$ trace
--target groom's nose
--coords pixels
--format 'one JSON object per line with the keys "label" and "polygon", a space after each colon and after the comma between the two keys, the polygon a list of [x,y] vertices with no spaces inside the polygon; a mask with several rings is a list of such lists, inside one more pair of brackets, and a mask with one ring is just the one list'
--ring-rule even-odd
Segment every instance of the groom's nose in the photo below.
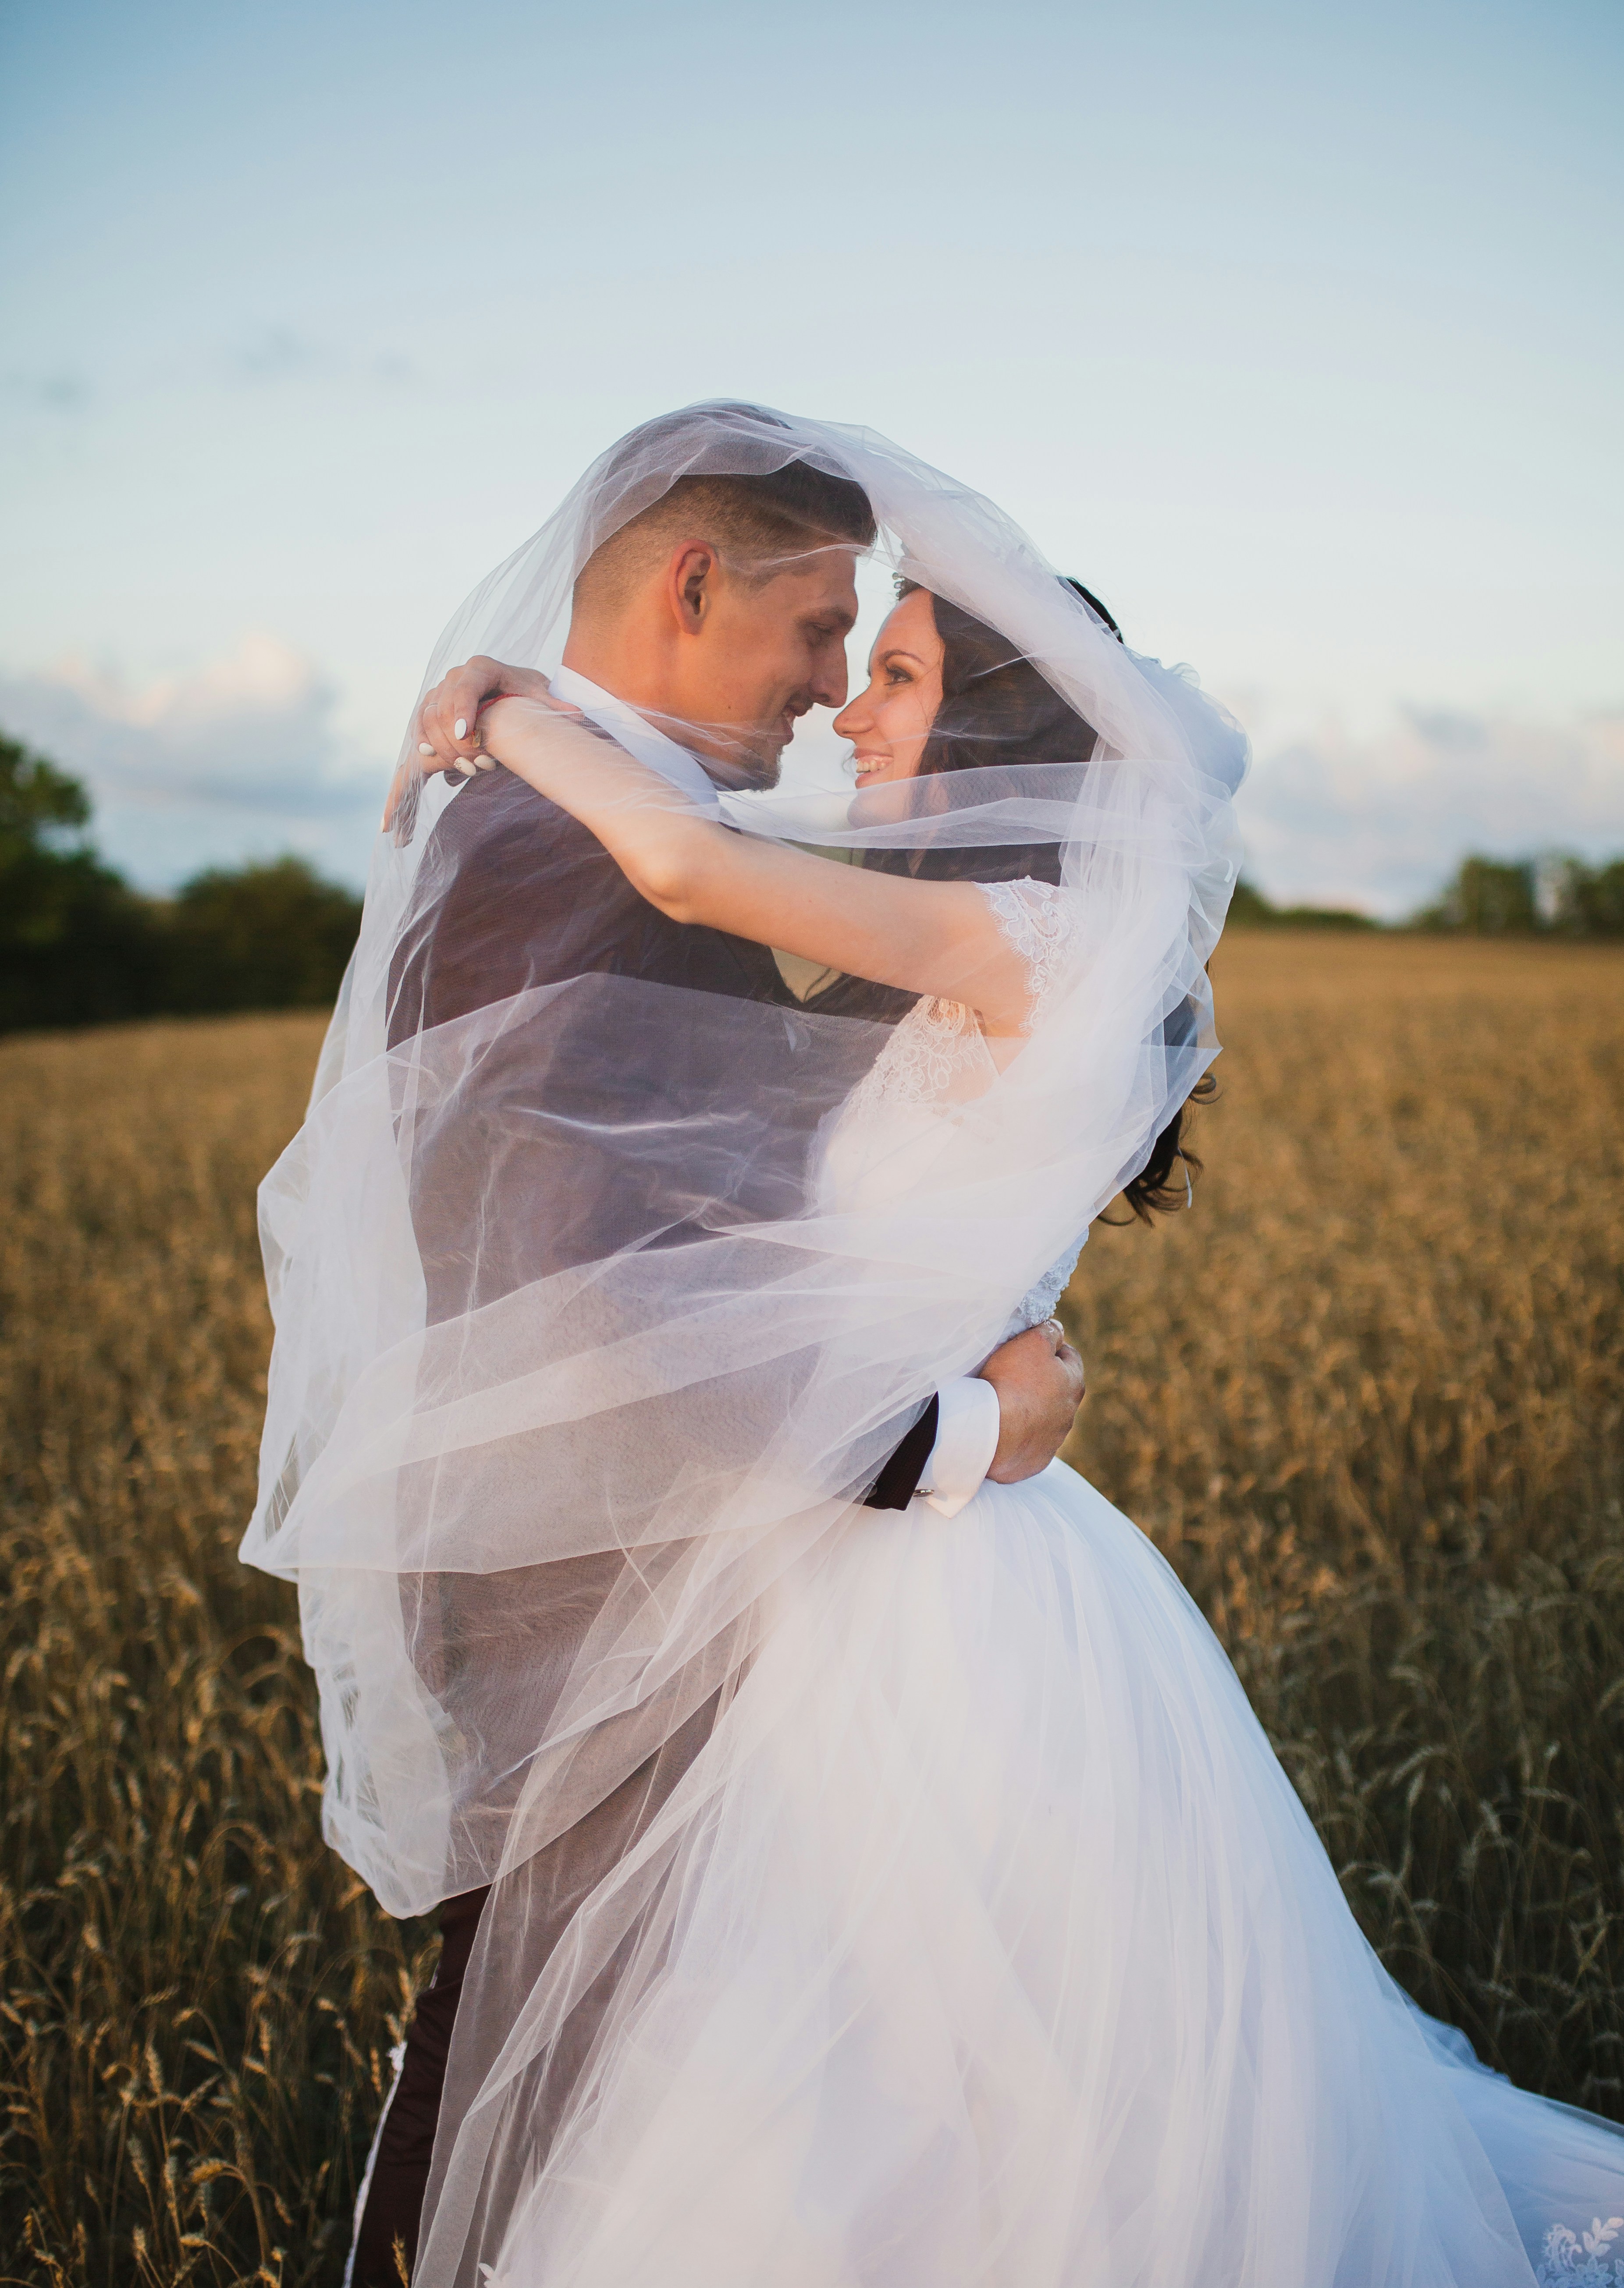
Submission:
{"label": "groom's nose", "polygon": [[845,705],[848,691],[848,671],[843,645],[833,655],[818,663],[811,684],[811,703],[838,709]]}

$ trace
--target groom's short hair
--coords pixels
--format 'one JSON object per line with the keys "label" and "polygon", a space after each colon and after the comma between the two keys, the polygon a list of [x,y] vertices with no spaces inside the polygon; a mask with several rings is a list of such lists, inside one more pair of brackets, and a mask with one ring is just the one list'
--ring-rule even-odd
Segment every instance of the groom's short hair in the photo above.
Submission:
{"label": "groom's short hair", "polygon": [[[763,408],[720,405],[693,409],[649,423],[620,442],[606,465],[600,489],[623,503],[657,483],[664,489],[617,528],[591,554],[574,584],[576,608],[598,608],[622,601],[659,563],[673,542],[684,532],[712,542],[728,568],[748,578],[769,578],[794,560],[831,544],[862,550],[872,545],[878,529],[872,505],[861,484],[798,457],[757,473],[709,472],[704,466],[709,438],[760,435],[767,459],[777,447],[773,434],[785,425]],[[666,481],[665,471],[686,462],[692,472]]]}

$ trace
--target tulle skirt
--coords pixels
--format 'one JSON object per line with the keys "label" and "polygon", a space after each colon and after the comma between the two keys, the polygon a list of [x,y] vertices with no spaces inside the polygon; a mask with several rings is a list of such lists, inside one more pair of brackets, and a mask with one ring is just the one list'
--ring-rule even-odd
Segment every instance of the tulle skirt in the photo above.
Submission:
{"label": "tulle skirt", "polygon": [[988,1487],[951,1522],[925,1509],[856,1514],[834,1553],[785,1594],[767,1641],[700,1762],[724,1775],[687,1823],[661,1964],[605,2038],[586,2084],[513,2217],[494,2275],[504,2288],[1527,2288],[1534,2280],[1612,2282],[1624,2245],[1624,2137],[1596,2118],[1517,2091],[1405,1999],[1357,1930],[1325,1853],[1214,1635],[1154,1547],[1083,1480],[1059,1464],[1020,1488]]}

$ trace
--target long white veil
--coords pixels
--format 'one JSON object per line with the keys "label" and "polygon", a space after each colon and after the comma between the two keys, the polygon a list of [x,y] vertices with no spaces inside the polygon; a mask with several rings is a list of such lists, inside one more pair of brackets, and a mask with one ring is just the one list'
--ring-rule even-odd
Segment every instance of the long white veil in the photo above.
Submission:
{"label": "long white veil", "polygon": [[[482,584],[445,631],[424,680],[474,653],[550,668],[560,657],[575,576],[597,545],[683,475],[760,475],[798,462],[862,486],[877,518],[879,558],[1002,636],[1079,719],[1074,756],[1006,757],[841,806],[751,795],[731,814],[752,832],[902,853],[954,851],[959,872],[1008,874],[1012,849],[1061,887],[1071,918],[1068,970],[1021,1053],[943,1132],[902,1195],[832,1205],[812,1180],[824,1136],[888,1036],[878,1017],[825,1015],[750,989],[634,973],[593,945],[591,865],[550,877],[584,949],[568,974],[504,972],[497,954],[528,925],[521,873],[481,902],[466,833],[492,783],[423,782],[374,856],[362,929],[303,1128],[262,1188],[262,1227],[276,1324],[259,1498],[243,1557],[299,1584],[306,1654],[321,1682],[329,1839],[395,1914],[495,1882],[452,2058],[418,2279],[474,2282],[551,2145],[592,2101],[593,2066],[661,1971],[683,1878],[772,1712],[736,1720],[739,1682],[800,1586],[864,1515],[853,1506],[926,1396],[991,1351],[1016,1301],[1135,1172],[1214,1053],[1206,969],[1237,869],[1231,805],[1246,744],[1189,679],[1132,655],[993,505],[871,433],[720,405],[651,424],[603,456],[537,535]],[[452,911],[476,917],[500,991],[439,1005],[426,986]]]}

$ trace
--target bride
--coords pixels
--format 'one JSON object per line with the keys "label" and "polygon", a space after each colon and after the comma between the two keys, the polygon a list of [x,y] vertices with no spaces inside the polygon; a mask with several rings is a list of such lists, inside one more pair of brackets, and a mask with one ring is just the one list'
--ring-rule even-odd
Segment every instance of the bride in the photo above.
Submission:
{"label": "bride", "polygon": [[[1524,2244],[1565,2278],[1564,2226],[1624,2197],[1624,2144],[1606,2125],[1513,2092],[1469,2062],[1460,2039],[1408,2006],[1357,1933],[1326,1859],[1210,1632],[1148,1540],[1058,1461],[1037,1482],[986,1488],[956,1519],[880,1513],[783,1615],[739,1696],[780,1703],[780,1720],[718,1814],[662,1979],[605,2062],[591,2117],[572,2129],[513,2223],[496,2278],[598,2282],[1095,2281],[1525,2281]],[[484,750],[590,829],[658,909],[919,995],[828,1133],[819,1187],[824,1206],[907,1193],[936,1122],[959,1117],[1017,1054],[1065,973],[1074,916],[1058,886],[1031,876],[996,884],[845,868],[712,824],[633,761],[532,700],[500,698],[478,726]],[[946,686],[983,718],[1045,712],[1041,679],[963,613],[912,585],[880,632],[866,691],[839,719],[864,790],[953,767],[954,741],[935,736]],[[1071,1271],[1075,1245],[1018,1305],[1009,1331],[1047,1315]]]}
{"label": "bride", "polygon": [[[866,485],[905,576],[840,730],[854,744],[859,792],[844,820],[771,795],[734,798],[721,817],[547,698],[497,697],[465,742],[580,822],[658,911],[918,997],[886,1029],[731,1004],[706,1013],[659,1004],[688,1071],[701,1046],[745,1076],[755,1121],[806,1144],[808,1180],[795,1211],[667,1249],[639,1245],[505,1308],[370,1347],[279,1527],[319,1667],[327,1601],[370,1611],[378,1650],[338,1680],[329,1751],[366,1759],[378,1842],[345,1844],[364,1872],[399,1863],[411,1781],[460,1752],[394,1645],[402,1581],[521,1561],[509,1516],[550,1551],[622,1550],[626,1586],[538,1723],[539,1751],[504,1796],[478,2013],[458,2022],[418,2279],[566,2288],[1446,2288],[1624,2282],[1624,2144],[1605,2122],[1515,2090],[1405,1999],[1375,1959],[1216,1640],[1150,1541],[1069,1467],[983,1490],[959,1512],[853,1510],[849,1497],[912,1385],[885,1362],[917,1351],[919,1387],[1049,1314],[1093,1217],[1128,1179],[1159,1199],[1178,1142],[1177,1115],[1212,1054],[1202,968],[1227,882],[1234,743],[1191,685],[1134,657],[991,510],[867,436],[784,423],[800,452],[824,452]],[[703,1702],[715,1712],[707,1743],[544,1961],[525,1942],[546,1916],[531,1887],[540,1844]],[[397,1162],[491,1040],[471,1036],[388,1059],[344,1050],[329,1129],[386,1119]],[[720,1197],[712,1092],[651,1139]],[[608,989],[594,1005],[606,1061],[633,1013]],[[640,1407],[598,1396],[607,1355],[638,1379]],[[808,1084],[823,1112],[811,1141],[783,1106]],[[393,1728],[354,1713],[393,1680]],[[671,1393],[691,1407],[673,1468]]]}

